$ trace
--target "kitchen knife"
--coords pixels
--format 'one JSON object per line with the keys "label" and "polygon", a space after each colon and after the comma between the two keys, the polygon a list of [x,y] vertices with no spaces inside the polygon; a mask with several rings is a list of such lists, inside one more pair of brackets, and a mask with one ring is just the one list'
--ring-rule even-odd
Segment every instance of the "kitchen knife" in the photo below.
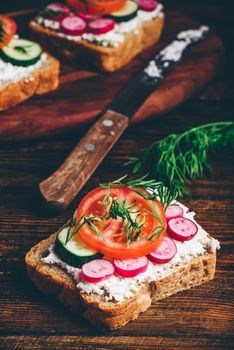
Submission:
{"label": "kitchen knife", "polygon": [[194,45],[205,38],[209,32],[209,28],[205,26],[199,27],[201,28],[188,30],[179,33],[174,41],[167,46],[154,57],[148,64],[129,84],[100,115],[98,119],[81,140],[61,166],[49,177],[39,184],[39,190],[46,203],[58,210],[65,209],[70,203],[91,176],[106,155],[127,127],[131,118],[151,93],[158,87],[168,74],[175,66],[191,49]]}

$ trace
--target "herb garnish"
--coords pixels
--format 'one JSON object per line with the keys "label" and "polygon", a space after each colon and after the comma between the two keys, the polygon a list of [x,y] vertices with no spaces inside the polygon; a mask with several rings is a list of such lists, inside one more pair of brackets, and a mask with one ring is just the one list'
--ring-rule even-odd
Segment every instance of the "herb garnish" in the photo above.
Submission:
{"label": "herb garnish", "polygon": [[75,218],[73,217],[69,226],[65,242],[65,245],[69,242],[84,225],[87,224],[89,225],[91,229],[95,231],[98,236],[102,235],[98,228],[94,223],[96,221],[102,222],[102,219],[101,219],[97,217],[87,217],[86,215],[82,215],[79,219],[77,223],[76,222]]}
{"label": "herb garnish", "polygon": [[131,179],[127,180],[128,175],[125,175],[117,179],[106,184],[100,184],[100,186],[106,188],[110,189],[110,186],[115,186],[126,187],[131,189],[141,196],[146,200],[151,200],[153,201],[158,198],[158,200],[163,204],[165,211],[167,207],[171,202],[171,201],[177,198],[177,193],[173,192],[162,183],[162,182],[151,179],[148,178],[149,174],[148,174],[136,179]]}
{"label": "herb garnish", "polygon": [[6,37],[6,32],[3,27],[3,20],[0,19],[0,43],[1,43],[5,44],[4,39],[5,35]]}
{"label": "herb garnish", "polygon": [[[115,198],[114,198],[111,203],[109,210],[109,217],[114,219],[116,220],[119,216],[122,220],[122,225],[126,236],[126,240],[127,244],[132,241],[134,241],[138,239],[141,233],[141,230],[145,222],[146,218],[145,215],[139,223],[138,220],[140,215],[141,215],[140,211],[136,205],[134,201],[129,204],[126,203],[126,200],[120,201],[119,201]],[[134,220],[131,216],[131,214],[137,214]]]}
{"label": "herb garnish", "polygon": [[32,45],[27,45],[25,46],[14,46],[14,49],[19,52],[26,55],[29,55],[30,47],[31,49]]}
{"label": "herb garnish", "polygon": [[[150,146],[142,150],[138,157],[132,157],[125,165],[132,165],[134,174],[143,170],[149,172],[149,177],[159,179],[164,183],[166,187],[170,189],[171,198],[182,195],[186,192],[186,181],[195,179],[203,175],[206,169],[210,169],[208,162],[208,153],[234,144],[234,122],[215,122],[195,127],[180,134],[172,134],[161,140],[155,142]],[[166,188],[159,187],[159,195],[161,199],[167,199],[163,206],[168,205],[170,195],[165,194]]]}
{"label": "herb garnish", "polygon": [[[100,186],[108,189],[107,193],[102,202],[106,210],[106,215],[102,218],[92,216],[88,217],[85,215],[81,216],[76,224],[74,216],[72,219],[67,234],[65,244],[67,244],[80,229],[86,224],[88,224],[92,230],[96,232],[100,237],[101,233],[95,224],[95,220],[104,223],[111,218],[115,220],[122,218],[122,224],[126,237],[126,245],[130,242],[137,241],[141,235],[142,229],[145,223],[147,214],[151,215],[157,219],[160,223],[160,225],[155,227],[152,232],[152,235],[147,239],[151,241],[155,236],[159,237],[163,230],[165,229],[161,220],[154,201],[158,194],[157,189],[161,188],[162,184],[154,181],[155,180],[146,180],[146,176],[135,180],[129,180],[124,183],[123,180],[128,176],[126,175],[110,183],[100,185]],[[153,212],[144,209],[145,214],[144,216],[134,200],[129,204],[125,199],[121,201],[116,198],[110,198],[110,189],[112,185],[130,188],[143,197],[144,199],[152,201],[152,206]],[[153,193],[151,194],[146,191],[150,189]],[[133,219],[132,214],[135,218]]]}

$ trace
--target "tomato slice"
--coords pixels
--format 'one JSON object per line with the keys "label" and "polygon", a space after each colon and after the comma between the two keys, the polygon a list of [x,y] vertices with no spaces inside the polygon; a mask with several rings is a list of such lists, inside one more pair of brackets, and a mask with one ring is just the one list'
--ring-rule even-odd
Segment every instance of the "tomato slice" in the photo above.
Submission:
{"label": "tomato slice", "polygon": [[124,7],[125,4],[127,0],[88,0],[88,6],[86,6],[85,2],[81,0],[66,0],[67,3],[73,8],[77,11],[86,13],[88,9],[88,13],[93,14],[100,14],[98,15],[108,14],[119,10]]}
{"label": "tomato slice", "polygon": [[[146,200],[134,191],[128,188],[112,187],[109,191],[105,188],[99,187],[88,193],[79,204],[76,216],[76,223],[84,214],[88,217],[94,217],[99,219],[91,222],[96,226],[96,230],[92,228],[92,225],[84,224],[77,234],[88,246],[110,257],[121,258],[134,258],[146,255],[155,250],[161,243],[166,233],[166,219],[163,207],[160,202],[156,201]],[[126,200],[126,205],[130,206],[130,213],[132,220],[142,225],[138,239],[137,239],[137,230],[126,229],[127,219],[123,224],[122,217],[110,218],[109,213],[110,204],[114,199],[121,201]],[[159,236],[153,233],[161,231]],[[131,241],[126,238],[131,234]],[[157,214],[155,217],[155,211]]]}
{"label": "tomato slice", "polygon": [[12,37],[16,34],[17,28],[17,26],[14,20],[6,16],[2,15],[0,15],[0,48],[1,48],[6,45],[10,42]]}

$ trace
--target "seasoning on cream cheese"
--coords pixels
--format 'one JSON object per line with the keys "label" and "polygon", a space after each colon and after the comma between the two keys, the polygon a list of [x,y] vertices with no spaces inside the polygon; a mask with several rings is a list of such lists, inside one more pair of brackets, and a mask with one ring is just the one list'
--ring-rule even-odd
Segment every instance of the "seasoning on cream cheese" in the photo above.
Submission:
{"label": "seasoning on cream cheese", "polygon": [[71,274],[77,283],[77,287],[81,292],[97,294],[104,297],[105,301],[113,301],[120,302],[127,298],[132,297],[134,293],[138,291],[141,283],[149,283],[152,281],[159,280],[180,268],[181,264],[187,263],[193,259],[206,253],[209,251],[214,252],[220,248],[219,241],[210,237],[206,231],[194,220],[195,212],[189,212],[188,208],[179,202],[175,202],[183,208],[184,212],[184,217],[194,221],[198,227],[198,232],[191,240],[183,242],[175,241],[177,248],[177,252],[173,259],[169,263],[163,264],[155,264],[149,261],[148,267],[146,271],[132,278],[123,278],[113,274],[109,279],[96,283],[90,283],[80,279],[80,269],[72,267],[64,262],[56,255],[52,245],[49,249],[49,254],[46,258],[42,258],[42,262],[50,264],[57,264]]}

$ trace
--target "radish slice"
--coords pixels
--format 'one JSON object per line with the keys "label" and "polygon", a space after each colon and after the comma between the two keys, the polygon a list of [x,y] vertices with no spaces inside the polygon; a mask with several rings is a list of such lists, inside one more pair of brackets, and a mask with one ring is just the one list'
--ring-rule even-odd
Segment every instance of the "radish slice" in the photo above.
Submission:
{"label": "radish slice", "polygon": [[102,18],[98,18],[89,23],[89,28],[92,33],[97,34],[103,34],[108,32],[114,29],[115,23],[112,19]]}
{"label": "radish slice", "polygon": [[156,9],[156,8],[158,4],[159,3],[155,0],[137,0],[137,2],[141,10],[145,11],[150,12]]}
{"label": "radish slice", "polygon": [[182,217],[178,217],[172,219],[168,221],[168,233],[169,233],[171,237],[179,241],[184,241],[192,239],[196,234],[198,232],[198,228],[196,224],[192,221],[189,219]]}
{"label": "radish slice", "polygon": [[144,256],[145,257],[141,257],[133,259],[114,259],[113,262],[116,271],[120,276],[127,277],[133,277],[145,271],[146,271],[148,264],[148,259]]}
{"label": "radish slice", "polygon": [[87,26],[86,22],[82,19],[76,16],[66,16],[61,22],[61,27],[63,31],[67,34],[72,35],[80,35],[84,33],[87,27]]}
{"label": "radish slice", "polygon": [[76,12],[77,16],[78,16],[87,22],[93,19],[94,16],[88,13],[82,12]]}
{"label": "radish slice", "polygon": [[102,259],[96,259],[87,263],[82,266],[82,275],[84,279],[88,282],[92,283],[96,283],[109,278],[114,273],[114,269],[113,265],[110,261]]}
{"label": "radish slice", "polygon": [[149,260],[150,260],[155,263],[162,264],[169,262],[174,257],[177,252],[177,248],[175,243],[171,238],[167,237],[166,236],[160,247],[155,250],[148,255]]}
{"label": "radish slice", "polygon": [[166,212],[166,217],[167,221],[168,221],[173,218],[182,217],[184,212],[182,208],[178,205],[171,205],[167,207]]}
{"label": "radish slice", "polygon": [[60,3],[51,3],[53,4],[49,4],[46,8],[47,14],[48,12],[48,17],[52,19],[60,20],[66,16],[70,14],[71,11],[69,7]]}

